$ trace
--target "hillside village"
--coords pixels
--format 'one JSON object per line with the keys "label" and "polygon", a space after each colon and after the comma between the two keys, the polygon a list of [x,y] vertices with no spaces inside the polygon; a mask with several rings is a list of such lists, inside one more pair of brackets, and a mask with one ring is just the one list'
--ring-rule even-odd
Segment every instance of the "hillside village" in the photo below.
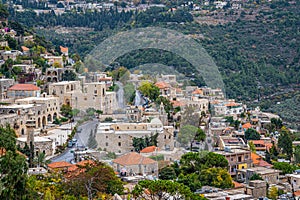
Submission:
{"label": "hillside village", "polygon": [[[16,135],[17,152],[27,160],[29,168],[27,174],[31,176],[39,176],[52,177],[57,185],[71,182],[70,189],[77,198],[84,196],[92,200],[95,194],[87,189],[87,195],[81,194],[74,182],[87,178],[86,174],[96,177],[97,183],[106,180],[103,174],[110,174],[109,181],[113,180],[120,189],[100,191],[98,197],[120,199],[150,199],[151,195],[158,199],[159,192],[146,187],[156,181],[167,181],[159,184],[177,184],[188,188],[189,193],[183,194],[169,191],[167,187],[160,190],[169,196],[164,199],[265,199],[298,199],[300,195],[300,152],[299,133],[295,130],[289,129],[277,114],[264,112],[259,107],[251,108],[244,104],[228,98],[221,89],[186,85],[178,80],[176,75],[168,74],[159,74],[153,77],[140,71],[131,72],[122,66],[106,72],[91,72],[83,66],[78,55],[70,55],[68,47],[60,46],[55,49],[48,49],[37,35],[29,32],[21,33],[13,29],[6,19],[1,19],[1,30],[0,55],[1,59],[0,100],[0,135],[5,132],[4,128],[10,126]],[[38,190],[42,200],[47,194],[61,200],[63,194],[58,194],[56,186],[50,190],[44,186]],[[1,143],[0,154],[4,158],[9,152]],[[94,173],[88,174],[93,167],[102,170],[100,174]],[[215,6],[227,6],[219,2]],[[70,157],[63,157],[68,153]],[[240,7],[238,3],[234,7]]]}

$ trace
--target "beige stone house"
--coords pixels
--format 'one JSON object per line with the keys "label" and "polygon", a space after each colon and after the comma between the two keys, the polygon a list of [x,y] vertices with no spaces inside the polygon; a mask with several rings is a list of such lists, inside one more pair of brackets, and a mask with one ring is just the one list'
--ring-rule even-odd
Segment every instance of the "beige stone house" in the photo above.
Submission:
{"label": "beige stone house", "polygon": [[174,140],[174,126],[163,126],[162,122],[158,118],[154,118],[150,123],[111,123],[113,124],[105,123],[107,124],[101,123],[98,125],[98,129],[96,135],[96,140],[98,144],[98,148],[100,148],[106,151],[118,153],[125,153],[134,151],[133,142],[133,138],[135,137],[139,138],[153,135],[158,133],[157,142],[158,140],[158,146],[161,150],[172,151],[174,148],[175,141]]}
{"label": "beige stone house", "polygon": [[52,94],[58,97],[60,106],[64,104],[69,105],[73,108],[79,109],[84,111],[89,108],[93,108],[97,110],[102,110],[104,114],[111,114],[117,109],[116,102],[116,92],[107,92],[105,83],[96,82],[90,83],[83,83],[82,85],[80,81],[64,81],[62,82],[53,83],[49,85],[49,94]]}
{"label": "beige stone house", "polygon": [[7,95],[8,98],[16,99],[30,97],[36,97],[40,96],[41,90],[40,88],[32,84],[16,84],[8,88]]}
{"label": "beige stone house", "polygon": [[125,154],[112,161],[114,170],[120,173],[121,176],[136,175],[152,175],[157,177],[158,175],[158,162],[152,159],[143,156],[135,152],[132,152]]}

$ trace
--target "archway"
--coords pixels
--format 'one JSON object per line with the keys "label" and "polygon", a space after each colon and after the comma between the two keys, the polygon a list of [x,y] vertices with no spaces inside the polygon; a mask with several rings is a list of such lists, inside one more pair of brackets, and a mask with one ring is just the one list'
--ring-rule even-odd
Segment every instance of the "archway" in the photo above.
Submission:
{"label": "archway", "polygon": [[57,117],[57,115],[56,111],[53,115],[53,119],[54,121]]}
{"label": "archway", "polygon": [[47,121],[50,122],[52,122],[52,117],[50,113],[47,117]]}
{"label": "archway", "polygon": [[42,127],[41,126],[41,120],[42,119],[38,118],[38,128]]}
{"label": "archway", "polygon": [[24,135],[25,133],[24,129],[22,127],[21,131],[21,135]]}
{"label": "archway", "polygon": [[47,121],[45,116],[43,116],[42,119],[42,123],[43,127],[47,125]]}

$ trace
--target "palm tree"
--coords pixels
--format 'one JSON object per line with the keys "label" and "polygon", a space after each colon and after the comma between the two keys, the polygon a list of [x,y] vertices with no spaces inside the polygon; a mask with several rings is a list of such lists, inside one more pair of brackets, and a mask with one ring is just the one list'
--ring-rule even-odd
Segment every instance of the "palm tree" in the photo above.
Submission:
{"label": "palm tree", "polygon": [[51,162],[49,161],[51,160],[46,160],[46,156],[45,153],[40,153],[35,157],[34,162],[34,164],[38,167],[43,167]]}

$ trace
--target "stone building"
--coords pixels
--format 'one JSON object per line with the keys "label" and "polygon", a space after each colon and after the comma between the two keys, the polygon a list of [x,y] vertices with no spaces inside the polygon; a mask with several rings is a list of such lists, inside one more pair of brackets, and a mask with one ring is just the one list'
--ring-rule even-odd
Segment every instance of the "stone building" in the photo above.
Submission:
{"label": "stone building", "polygon": [[31,141],[33,143],[35,155],[38,155],[39,153],[43,153],[47,156],[51,156],[54,155],[54,148],[53,141],[50,139],[43,137],[39,137],[34,135],[35,123],[35,121],[33,120],[27,120],[26,122],[27,134],[24,138],[24,136],[22,137],[17,138],[17,144],[18,144],[22,147],[24,147],[25,143],[27,143],[29,147]]}
{"label": "stone building", "polygon": [[26,124],[25,124],[27,120],[31,120],[35,121],[35,127],[39,129],[43,128],[53,121],[59,114],[60,107],[58,102],[59,102],[57,97],[49,96],[45,95],[41,97],[31,97],[23,99],[16,100],[16,104],[13,104],[5,106],[0,106],[0,124],[3,125],[8,124],[15,129],[16,133],[20,135],[25,135],[26,131]]}
{"label": "stone building", "polygon": [[42,113],[41,114],[40,112],[42,119],[45,115],[47,119],[47,122],[52,122],[58,117],[60,110],[59,100],[58,97],[51,96],[47,96],[44,92],[41,97],[30,97],[22,99],[19,99],[14,102],[17,104],[35,104],[35,105],[39,104],[43,105],[44,109]]}
{"label": "stone building", "polygon": [[131,152],[126,154],[125,154],[112,161],[114,170],[120,173],[121,176],[144,175],[153,175],[157,177],[158,175],[158,162],[152,159],[143,156],[135,152]]}
{"label": "stone building", "polygon": [[229,167],[229,172],[232,176],[236,175],[236,171],[240,169],[245,169],[250,168],[252,164],[251,155],[251,151],[242,149],[226,149],[226,147],[224,151],[216,151],[215,153],[225,156],[225,157],[228,161]]}
{"label": "stone building", "polygon": [[246,188],[245,193],[252,196],[253,198],[258,199],[261,197],[265,197],[267,194],[267,185],[265,181],[259,180],[254,180],[250,181],[248,186]]}
{"label": "stone building", "polygon": [[6,99],[8,98],[7,94],[7,90],[12,86],[13,86],[15,82],[14,79],[0,79],[0,93],[1,97],[0,98],[1,100]]}
{"label": "stone building", "polygon": [[104,123],[99,124],[96,136],[96,140],[98,144],[98,147],[106,151],[110,152],[121,153],[125,153],[134,151],[133,142],[133,137],[139,138],[153,135],[157,133],[159,134],[157,139],[158,143],[158,147],[162,150],[171,151],[174,149],[174,126],[163,126],[162,122],[158,118],[154,118],[150,123],[126,123],[106,124],[102,124]]}
{"label": "stone building", "polygon": [[49,82],[59,82],[63,80],[63,73],[67,71],[71,71],[75,72],[76,71],[72,68],[67,67],[63,68],[58,68],[50,67],[52,68],[47,68],[46,71],[45,76],[46,74],[46,81]]}
{"label": "stone building", "polygon": [[39,97],[41,92],[41,89],[38,87],[32,84],[16,84],[8,88],[7,95],[8,98],[16,99],[30,97]]}
{"label": "stone building", "polygon": [[279,174],[281,171],[279,170],[262,167],[254,167],[256,168],[245,169],[241,169],[237,170],[237,177],[239,180],[243,180],[247,183],[251,182],[250,181],[250,178],[255,174],[257,174],[261,176],[263,180],[264,180],[269,184],[278,184],[279,182]]}
{"label": "stone building", "polygon": [[64,82],[53,83],[49,85],[49,93],[58,97],[60,106],[64,104],[69,105],[73,108],[79,109],[84,111],[89,108],[93,108],[97,110],[102,110],[104,114],[111,114],[117,109],[116,102],[116,92],[106,92],[106,84],[97,82],[89,83],[85,83],[84,82],[82,86],[80,81],[62,81]]}

